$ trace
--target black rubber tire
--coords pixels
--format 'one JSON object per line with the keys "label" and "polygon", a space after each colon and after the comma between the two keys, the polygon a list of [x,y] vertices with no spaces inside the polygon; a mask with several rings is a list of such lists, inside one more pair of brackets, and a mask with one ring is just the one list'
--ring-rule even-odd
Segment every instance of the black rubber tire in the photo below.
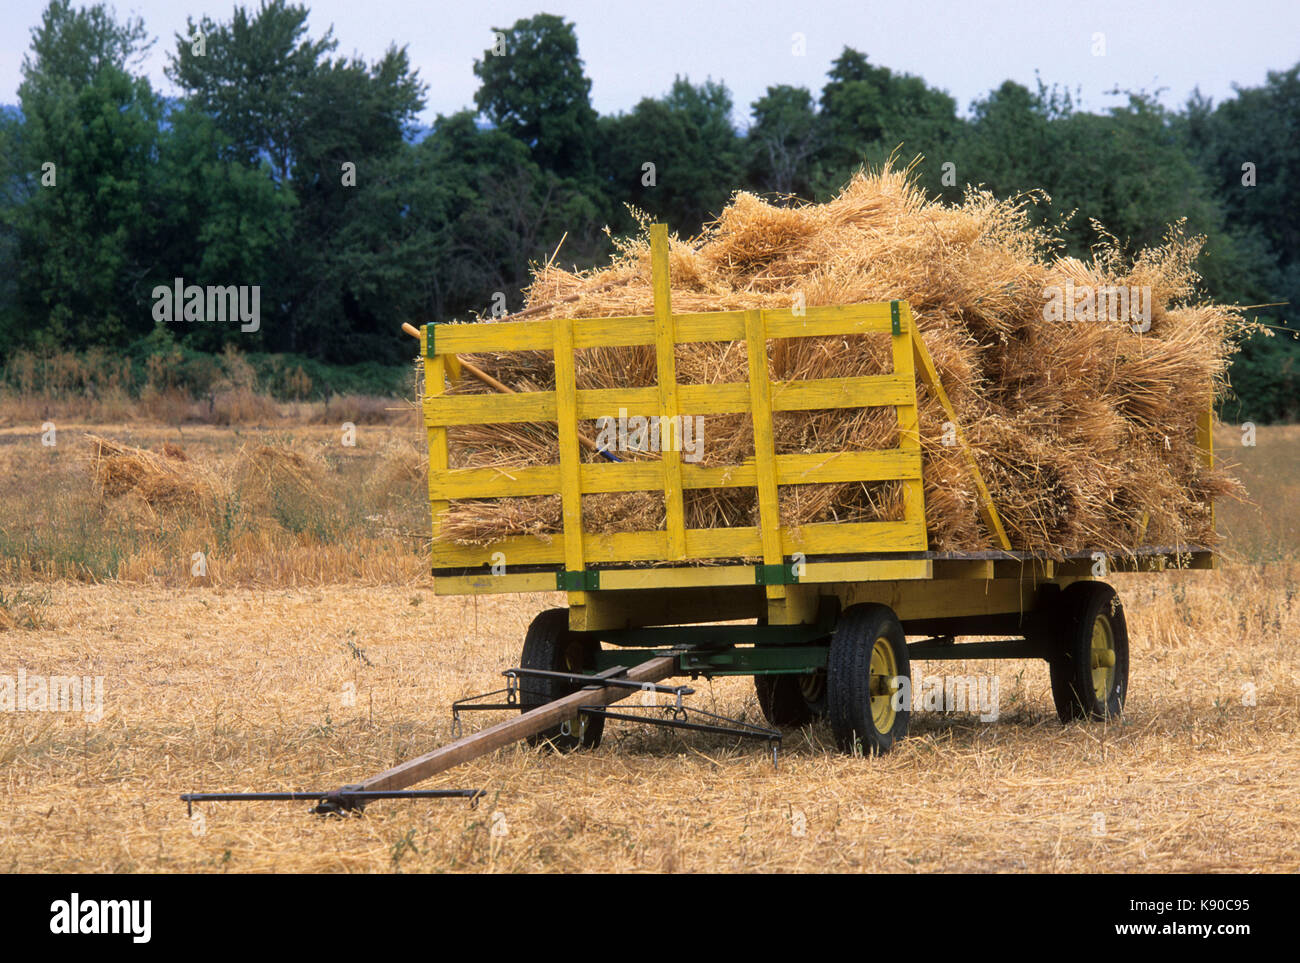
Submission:
{"label": "black rubber tire", "polygon": [[[520,661],[520,667],[561,672],[595,672],[599,642],[574,636],[568,629],[568,609],[556,608],[541,612],[532,622],[527,630]],[[581,748],[594,748],[599,745],[603,732],[604,718],[589,715],[585,717],[585,729],[580,728],[580,720],[552,728],[528,738],[529,745],[549,744],[559,751],[571,751]],[[560,680],[525,676],[519,680],[519,700],[523,712],[577,691],[579,686]]]}
{"label": "black rubber tire", "polygon": [[899,691],[898,685],[885,677],[877,684],[885,686],[890,694],[888,721],[881,725],[873,711],[880,703],[873,705],[872,672],[873,653],[879,640],[892,663],[892,677],[910,680],[910,664],[903,628],[891,609],[883,605],[871,603],[851,606],[841,614],[831,638],[827,669],[827,713],[836,743],[845,752],[877,755],[888,751],[907,734],[910,721],[910,682]]}
{"label": "black rubber tire", "polygon": [[[1065,723],[1082,719],[1113,719],[1121,715],[1127,692],[1129,661],[1128,635],[1122,603],[1114,589],[1106,583],[1094,581],[1074,582],[1063,591],[1052,616],[1051,646],[1054,650],[1049,662],[1053,698],[1060,720]],[[1114,655],[1113,674],[1094,676],[1093,637],[1099,618],[1105,622]],[[1098,695],[1097,686],[1105,686],[1104,698]]]}
{"label": "black rubber tire", "polygon": [[757,699],[764,717],[771,726],[782,728],[797,728],[809,724],[825,715],[826,697],[825,672],[821,671],[812,676],[804,675],[757,675],[753,677]]}

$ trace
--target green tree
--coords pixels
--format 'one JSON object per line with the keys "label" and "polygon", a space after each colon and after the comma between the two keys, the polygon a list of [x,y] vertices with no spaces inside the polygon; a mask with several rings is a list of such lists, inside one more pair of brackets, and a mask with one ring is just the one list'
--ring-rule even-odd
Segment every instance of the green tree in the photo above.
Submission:
{"label": "green tree", "polygon": [[820,97],[820,114],[826,146],[821,158],[824,171],[818,185],[823,193],[835,190],[863,163],[881,165],[900,145],[905,158],[922,154],[930,161],[923,169],[927,188],[938,190],[940,165],[947,159],[961,127],[954,99],[944,91],[928,87],[920,77],[892,72],[888,67],[870,65],[867,56],[847,46],[833,63]]}
{"label": "green tree", "polygon": [[474,100],[479,110],[495,127],[528,145],[536,162],[544,169],[566,176],[589,177],[592,171],[593,144],[596,133],[596,114],[590,104],[590,80],[586,77],[573,24],[551,14],[542,14],[519,20],[509,29],[493,28],[498,40],[474,64],[474,74],[482,81]]}
{"label": "green tree", "polygon": [[19,97],[24,122],[15,155],[21,172],[7,187],[22,196],[22,203],[7,215],[12,241],[18,252],[17,307],[28,324],[19,337],[69,345],[120,344],[151,327],[146,281],[151,256],[146,208],[153,184],[162,105],[146,80],[128,72],[149,45],[140,19],[117,22],[102,4],[75,11],[67,0],[52,0],[32,34],[32,46],[23,63]]}
{"label": "green tree", "polygon": [[[343,243],[369,234],[352,228],[352,221],[369,217],[361,199],[363,188],[403,147],[423,102],[424,86],[410,66],[405,50],[391,47],[377,63],[328,56],[337,46],[331,28],[314,40],[307,33],[307,8],[272,0],[253,13],[237,7],[228,23],[217,23],[206,17],[178,38],[167,73],[186,91],[190,107],[210,116],[229,142],[231,155],[250,169],[267,162],[277,189],[288,194],[279,204],[260,203],[252,209],[265,219],[257,226],[258,236],[277,236],[276,255],[245,283],[260,283],[269,315],[263,335],[269,348],[319,355],[337,361],[352,360],[362,353],[362,338],[392,324],[387,302],[357,297],[357,290],[373,290],[373,285],[354,274],[357,263],[374,263]],[[293,210],[287,228],[280,214]],[[195,44],[203,37],[202,54]]]}
{"label": "green tree", "polygon": [[811,94],[806,88],[778,85],[767,88],[766,94],[751,105],[753,121],[747,136],[750,182],[762,190],[805,197],[811,196],[815,161],[822,144],[822,132]]}
{"label": "green tree", "polygon": [[[721,211],[739,183],[743,167],[742,143],[731,123],[732,98],[725,85],[708,80],[697,86],[680,76],[663,99],[644,99],[629,113],[602,119],[602,169],[610,197],[624,200],[684,233],[696,232],[709,217]],[[624,229],[631,225],[625,214],[614,222]]]}

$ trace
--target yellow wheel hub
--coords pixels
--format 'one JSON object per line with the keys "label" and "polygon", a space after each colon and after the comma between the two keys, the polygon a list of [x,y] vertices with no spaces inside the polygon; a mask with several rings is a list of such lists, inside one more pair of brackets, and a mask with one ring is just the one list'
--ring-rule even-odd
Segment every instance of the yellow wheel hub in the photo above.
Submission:
{"label": "yellow wheel hub", "polygon": [[1091,660],[1092,678],[1095,696],[1100,703],[1106,704],[1114,684],[1116,657],[1114,647],[1114,635],[1109,619],[1104,615],[1099,615],[1093,625],[1091,644]]}
{"label": "yellow wheel hub", "polygon": [[892,731],[897,713],[893,705],[894,690],[892,682],[898,674],[892,643],[883,636],[876,640],[873,646],[870,665],[870,698],[873,721],[877,731],[884,734]]}

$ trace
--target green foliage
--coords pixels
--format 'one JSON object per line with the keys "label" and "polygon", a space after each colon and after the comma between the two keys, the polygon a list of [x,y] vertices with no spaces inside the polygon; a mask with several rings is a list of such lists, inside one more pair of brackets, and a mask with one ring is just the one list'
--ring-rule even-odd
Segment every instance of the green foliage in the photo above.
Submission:
{"label": "green foliage", "polygon": [[[835,192],[860,165],[922,156],[921,185],[954,201],[970,183],[1005,197],[1041,188],[1034,217],[1067,224],[1067,251],[1086,258],[1105,230],[1131,249],[1159,243],[1173,221],[1207,237],[1200,267],[1206,296],[1256,306],[1286,332],[1249,342],[1234,362],[1235,413],[1260,422],[1295,416],[1300,342],[1289,333],[1300,298],[1300,64],[1215,106],[1197,94],[1178,112],[1139,92],[1100,114],[1078,110],[1068,90],[1004,82],[959,117],[952,96],[846,47],[832,63],[821,91],[774,84],[750,105],[748,130],[735,130],[732,98],[723,82],[676,79],[669,91],[616,116],[596,116],[574,24],[547,13],[515,21],[475,62],[475,110],[440,117],[421,140],[414,133],[426,90],[403,48],[392,46],[373,64],[338,55],[332,27],[312,37],[307,7],[280,0],[235,7],[225,21],[203,16],[175,36],[167,71],[183,97],[164,102],[140,73],[151,40],[139,18],[119,19],[101,2],[75,10],[69,0],[50,0],[24,59],[19,111],[0,111],[0,344],[9,384],[47,382],[58,391],[87,391],[95,379],[138,393],[146,384],[202,394],[231,379],[234,356],[281,399],[405,391],[408,345],[397,326],[520,308],[532,265],[549,258],[563,235],[562,262],[586,268],[609,254],[609,234],[640,229],[630,206],[693,235],[741,188],[812,199]],[[174,320],[160,329],[153,320],[154,289],[180,278],[187,284],[258,286],[261,329]]]}
{"label": "green foliage", "polygon": [[[660,99],[645,98],[629,113],[601,119],[602,165],[609,195],[665,221],[679,233],[694,234],[705,220],[720,212],[740,183],[743,161],[741,143],[731,124],[732,99],[725,85],[708,80],[695,86],[686,78],[677,77],[668,94]],[[626,213],[615,222],[624,228],[633,226]]]}
{"label": "green foliage", "polygon": [[539,14],[531,18],[518,20],[510,29],[492,28],[499,38],[474,65],[474,73],[482,82],[474,101],[480,112],[499,130],[528,146],[539,166],[563,176],[590,176],[592,161],[592,145],[596,128],[596,116],[589,99],[591,84],[578,53],[578,44],[574,25],[550,14]]}

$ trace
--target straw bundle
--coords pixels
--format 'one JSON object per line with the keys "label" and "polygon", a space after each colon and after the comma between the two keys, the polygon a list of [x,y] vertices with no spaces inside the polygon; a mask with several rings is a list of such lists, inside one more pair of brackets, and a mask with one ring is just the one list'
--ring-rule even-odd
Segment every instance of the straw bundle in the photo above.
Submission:
{"label": "straw bundle", "polygon": [[[860,173],[826,204],[782,208],[742,191],[700,237],[671,242],[672,304],[680,312],[907,300],[1015,548],[1057,555],[1090,547],[1121,551],[1143,544],[1210,544],[1214,538],[1207,498],[1236,493],[1239,486],[1226,472],[1202,466],[1194,444],[1196,418],[1225,386],[1227,362],[1244,322],[1235,308],[1197,301],[1194,263],[1203,241],[1172,227],[1163,245],[1126,260],[1112,239],[1088,263],[1055,255],[1061,240],[1029,219],[1030,195],[1003,201],[976,189],[953,207],[927,199],[904,169]],[[527,299],[541,317],[649,315],[653,310],[649,243],[641,237],[623,241],[608,267],[576,274],[548,264],[536,271]],[[946,413],[921,385],[919,397],[927,515],[932,549],[955,551],[994,547],[976,509],[975,487],[960,448],[944,444]],[[885,449],[897,444],[897,422],[892,408],[777,413],[774,427],[777,453]],[[777,339],[768,344],[769,375],[781,380],[878,374],[892,369],[887,336]],[[896,482],[787,486],[780,491],[781,524],[897,519],[903,503]],[[440,538],[486,545],[507,535],[559,532],[558,496],[455,502],[443,517]],[[474,426],[450,431],[452,467],[554,464],[557,458],[554,425]],[[580,389],[654,385],[655,349],[644,346],[577,351],[575,362]],[[665,517],[661,494],[635,493],[584,497],[584,525],[590,532],[661,528]],[[748,381],[744,343],[678,345],[675,362],[681,384]],[[758,524],[753,489],[686,492],[687,525],[697,527]],[[545,390],[554,386],[550,355],[536,352],[474,356],[473,361],[516,390]],[[707,417],[703,464],[738,464],[754,453],[749,416]],[[1078,290],[1133,288],[1145,294],[1088,318]],[[1056,290],[1083,319],[1052,319],[1045,311]],[[484,392],[484,386],[467,380],[454,391]]]}
{"label": "straw bundle", "polygon": [[92,475],[102,494],[111,497],[131,495],[138,497],[151,508],[206,510],[215,504],[224,491],[223,482],[212,472],[189,461],[182,449],[166,442],[159,453],[116,443],[95,435],[87,435],[91,448],[91,465]]}

